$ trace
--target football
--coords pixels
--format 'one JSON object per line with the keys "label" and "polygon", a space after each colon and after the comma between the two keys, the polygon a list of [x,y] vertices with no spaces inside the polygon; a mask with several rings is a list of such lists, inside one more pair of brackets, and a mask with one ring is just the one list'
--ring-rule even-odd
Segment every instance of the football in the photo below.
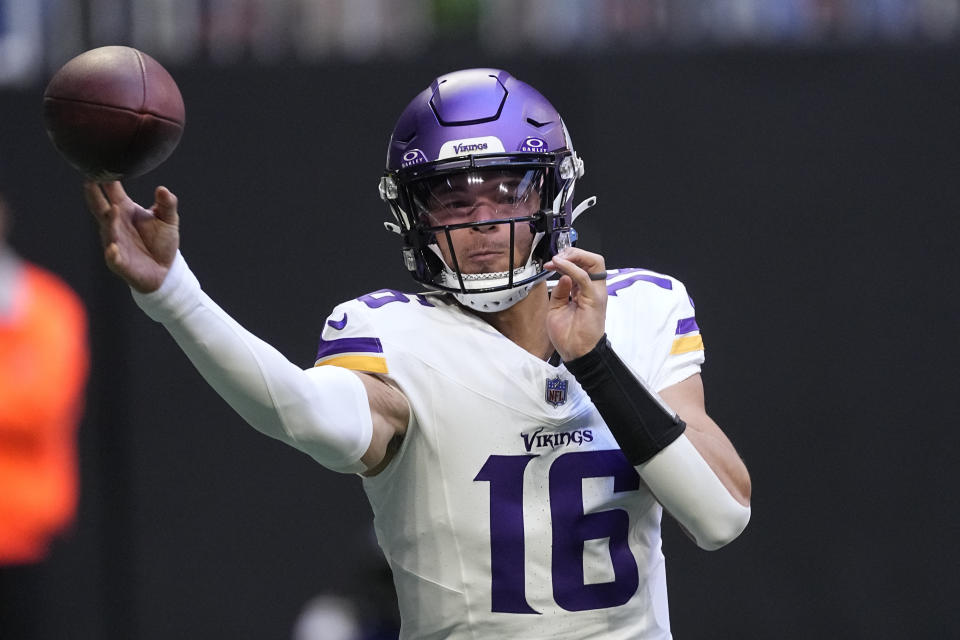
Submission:
{"label": "football", "polygon": [[170,74],[150,56],[134,48],[123,46],[106,46],[87,51],[70,60],[54,74],[44,92],[42,109],[45,128],[53,144],[68,161],[91,180],[106,181],[141,175],[153,169],[169,157],[179,142],[185,125],[185,108],[179,88]]}

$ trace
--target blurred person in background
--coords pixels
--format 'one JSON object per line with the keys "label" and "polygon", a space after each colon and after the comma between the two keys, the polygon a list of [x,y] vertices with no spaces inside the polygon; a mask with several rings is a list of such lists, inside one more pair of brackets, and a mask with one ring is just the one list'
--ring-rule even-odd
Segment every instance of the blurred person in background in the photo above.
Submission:
{"label": "blurred person in background", "polygon": [[293,640],[365,640],[362,630],[362,625],[356,605],[349,599],[330,594],[323,594],[312,598],[304,607],[296,622],[293,633]]}
{"label": "blurred person in background", "polygon": [[42,638],[44,566],[55,537],[73,523],[78,497],[78,469],[76,433],[82,412],[88,365],[87,323],[85,309],[77,296],[59,277],[18,257],[6,242],[11,219],[9,208],[0,195],[0,639]]}
{"label": "blurred person in background", "polygon": [[[107,265],[130,285],[137,304],[168,331],[211,386],[253,427],[310,455],[333,471],[360,474],[373,510],[377,539],[393,572],[401,619],[401,638],[663,639],[671,637],[659,524],[665,509],[702,549],[718,549],[736,538],[749,522],[751,486],[747,469],[727,437],[706,412],[700,372],[704,351],[692,301],[680,280],[638,268],[607,270],[603,256],[575,247],[574,219],[594,202],[593,197],[574,207],[574,184],[585,172],[559,113],[536,89],[498,69],[467,69],[440,76],[408,104],[394,128],[379,192],[394,216],[385,226],[402,240],[403,265],[428,292],[414,295],[384,288],[336,306],[324,325],[315,367],[304,370],[244,329],[206,294],[180,254],[178,199],[162,186],[149,210],[130,200],[119,181],[85,185],[88,208],[98,222]],[[321,257],[305,257],[302,277],[337,277]],[[546,278],[560,276],[551,290]]]}
{"label": "blurred person in background", "polygon": [[368,536],[364,536],[364,553],[353,562],[353,571],[359,578],[358,585],[352,592],[343,590],[337,593],[321,593],[309,600],[302,608],[294,624],[293,640],[333,640],[338,637],[344,640],[396,640],[399,634],[400,624],[391,572],[376,539],[376,533],[371,526]]}

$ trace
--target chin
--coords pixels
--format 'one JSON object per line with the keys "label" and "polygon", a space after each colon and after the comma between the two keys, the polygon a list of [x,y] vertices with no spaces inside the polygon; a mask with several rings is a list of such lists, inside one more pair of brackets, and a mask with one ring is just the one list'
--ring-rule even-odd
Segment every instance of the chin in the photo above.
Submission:
{"label": "chin", "polygon": [[472,261],[467,264],[461,264],[461,270],[463,274],[468,275],[495,273],[508,270],[506,266],[502,266],[498,264],[483,261],[477,262]]}
{"label": "chin", "polygon": [[[483,261],[479,263],[473,263],[470,265],[471,269],[470,273],[478,274],[499,273],[506,273],[510,268],[509,261],[505,258],[494,261]],[[514,269],[522,268],[525,264],[526,260],[517,259],[514,264]]]}

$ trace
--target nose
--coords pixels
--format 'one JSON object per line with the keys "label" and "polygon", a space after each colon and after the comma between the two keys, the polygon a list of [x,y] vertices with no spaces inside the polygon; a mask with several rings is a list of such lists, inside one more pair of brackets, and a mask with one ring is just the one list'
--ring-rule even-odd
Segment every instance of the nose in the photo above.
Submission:
{"label": "nose", "polygon": [[[474,210],[474,221],[480,223],[490,220],[495,220],[499,218],[499,214],[496,206],[491,202],[484,200],[478,201]],[[483,226],[473,227],[476,229],[492,229],[497,225],[481,225]]]}

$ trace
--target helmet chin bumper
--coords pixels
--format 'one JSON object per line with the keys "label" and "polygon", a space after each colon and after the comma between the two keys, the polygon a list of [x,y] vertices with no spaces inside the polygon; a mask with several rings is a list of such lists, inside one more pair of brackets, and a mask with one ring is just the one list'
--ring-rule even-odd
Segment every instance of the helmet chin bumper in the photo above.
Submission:
{"label": "helmet chin bumper", "polygon": [[[536,284],[549,276],[550,272],[544,271],[540,262],[531,262],[526,266],[514,270],[513,279],[514,285],[510,288],[510,280],[508,271],[478,274],[461,274],[463,285],[461,289],[460,280],[455,272],[447,266],[437,277],[437,285],[450,292],[461,304],[479,312],[491,313],[505,310],[524,299]],[[461,291],[450,291],[454,288],[459,288]]]}
{"label": "helmet chin bumper", "polygon": [[[508,309],[525,298],[536,283],[534,282],[516,288],[484,293],[456,293],[452,294],[460,303],[478,312],[491,313]],[[549,274],[544,273],[544,277]]]}

